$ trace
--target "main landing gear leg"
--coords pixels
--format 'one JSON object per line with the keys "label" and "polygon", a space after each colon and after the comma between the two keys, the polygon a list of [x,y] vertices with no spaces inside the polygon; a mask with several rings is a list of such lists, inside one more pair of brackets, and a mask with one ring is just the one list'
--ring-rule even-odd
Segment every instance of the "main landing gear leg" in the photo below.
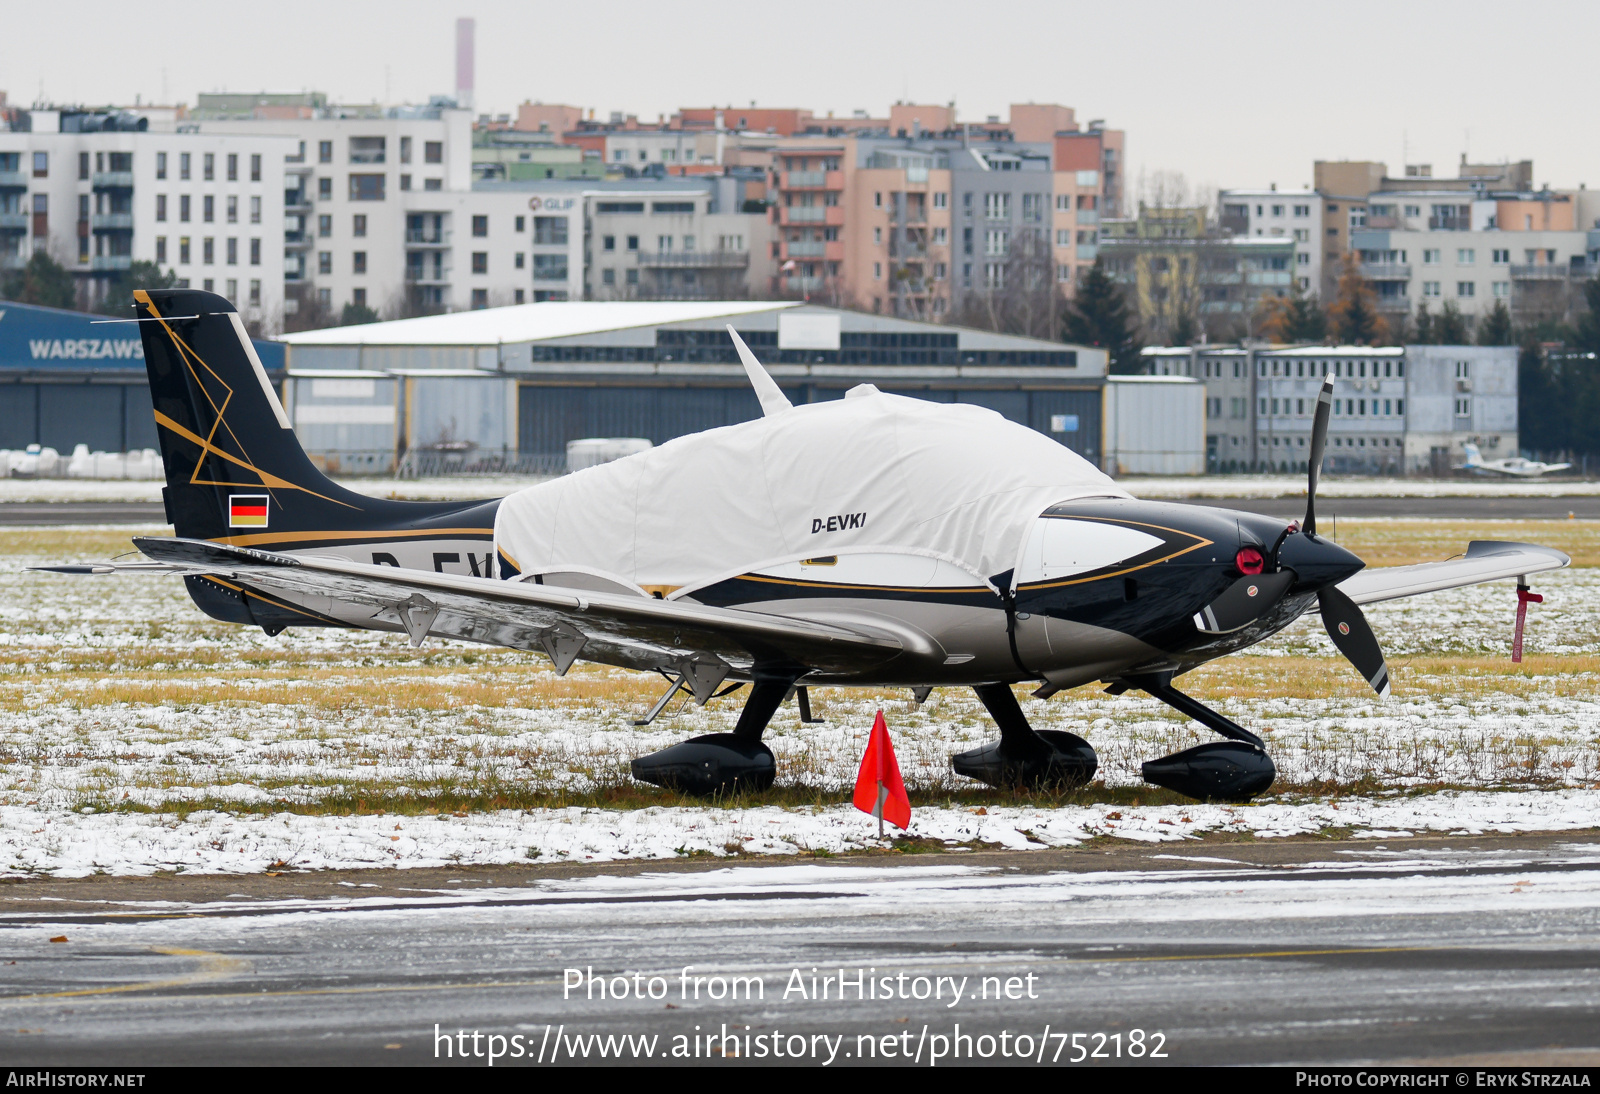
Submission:
{"label": "main landing gear leg", "polygon": [[1095,774],[1099,762],[1093,748],[1081,737],[1062,731],[1035,731],[1028,723],[1010,686],[1001,682],[973,688],[1000,729],[1000,739],[951,758],[955,772],[1000,788],[1036,788],[1069,789],[1087,783]]}
{"label": "main landing gear leg", "polygon": [[1171,686],[1169,673],[1124,677],[1125,684],[1144,691],[1230,740],[1203,744],[1141,765],[1144,780],[1200,800],[1247,801],[1269,789],[1276,776],[1275,764],[1266,753],[1262,739]]}
{"label": "main landing gear leg", "polygon": [[630,770],[636,779],[695,796],[729,795],[742,791],[760,791],[769,788],[775,779],[776,761],[770,749],[761,742],[762,733],[793,685],[792,678],[757,678],[733,732],[703,735],[632,761]]}

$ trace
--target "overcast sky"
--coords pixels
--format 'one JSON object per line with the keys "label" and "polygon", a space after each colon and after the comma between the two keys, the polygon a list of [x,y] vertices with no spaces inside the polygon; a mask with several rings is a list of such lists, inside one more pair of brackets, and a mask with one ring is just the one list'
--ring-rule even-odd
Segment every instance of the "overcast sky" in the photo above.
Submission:
{"label": "overcast sky", "polygon": [[804,106],[845,115],[859,107],[880,115],[892,101],[956,102],[962,117],[978,121],[1016,101],[1060,102],[1126,131],[1131,171],[1180,171],[1196,186],[1308,185],[1314,159],[1379,159],[1397,174],[1403,156],[1451,176],[1463,150],[1476,161],[1533,158],[1537,183],[1600,185],[1600,130],[1594,115],[1600,7],[1594,0],[1549,0],[1532,6],[1464,0],[1352,0],[1336,5],[1253,0],[1074,2],[1059,0],[922,0],[921,4],[826,0],[780,5],[722,0],[588,0],[582,3],[251,0],[161,5],[85,0],[54,4],[0,0],[0,87],[16,102],[194,101],[196,92],[317,89],[343,101],[418,101],[453,88],[453,19],[477,19],[477,110],[509,113],[527,99],[633,112],[649,120],[682,105]]}

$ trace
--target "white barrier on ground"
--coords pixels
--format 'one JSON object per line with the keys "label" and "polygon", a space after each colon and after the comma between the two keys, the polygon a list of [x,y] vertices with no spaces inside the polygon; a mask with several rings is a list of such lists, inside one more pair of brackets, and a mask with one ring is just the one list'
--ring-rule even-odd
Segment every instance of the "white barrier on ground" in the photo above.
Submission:
{"label": "white barrier on ground", "polygon": [[152,449],[133,450],[125,453],[91,452],[86,444],[76,444],[70,457],[63,457],[55,448],[33,444],[22,450],[0,449],[0,478],[42,479],[61,478],[103,480],[159,480],[164,477],[164,469],[159,453]]}

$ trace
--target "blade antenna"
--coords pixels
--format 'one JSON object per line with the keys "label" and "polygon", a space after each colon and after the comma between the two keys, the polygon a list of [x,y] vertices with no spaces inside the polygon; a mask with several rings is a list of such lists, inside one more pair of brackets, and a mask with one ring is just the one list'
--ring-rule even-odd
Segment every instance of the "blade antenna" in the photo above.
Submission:
{"label": "blade antenna", "polygon": [[1324,383],[1318,396],[1311,441],[1308,468],[1308,490],[1306,512],[1301,531],[1308,535],[1315,535],[1316,530],[1314,505],[1330,420],[1333,395],[1333,377],[1325,374]]}
{"label": "blade antenna", "polygon": [[728,324],[726,328],[734,344],[760,403],[764,416],[771,416],[792,409],[792,405],[776,383],[737,333],[732,325]]}

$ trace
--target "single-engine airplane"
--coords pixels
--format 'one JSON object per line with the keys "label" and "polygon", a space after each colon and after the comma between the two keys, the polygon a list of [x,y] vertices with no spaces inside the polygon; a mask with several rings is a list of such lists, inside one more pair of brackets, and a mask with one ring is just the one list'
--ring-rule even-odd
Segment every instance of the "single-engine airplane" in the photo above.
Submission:
{"label": "single-engine airplane", "polygon": [[1528,478],[1541,476],[1548,473],[1569,469],[1572,465],[1568,463],[1551,464],[1519,457],[1511,457],[1485,462],[1477,445],[1469,442],[1463,445],[1464,463],[1453,469],[1484,474],[1497,474]]}
{"label": "single-engine airplane", "polygon": [[1080,785],[1096,773],[1097,754],[1081,736],[1029,726],[1012,686],[1032,682],[1039,698],[1095,681],[1148,693],[1226,738],[1144,763],[1144,779],[1200,799],[1248,800],[1276,777],[1261,738],[1173,687],[1175,676],[1274,635],[1308,611],[1318,611],[1332,641],[1380,695],[1389,692],[1389,668],[1359,605],[1564,567],[1569,558],[1550,547],[1478,541],[1450,561],[1374,570],[1317,531],[1316,497],[1334,382],[1326,379],[1316,408],[1305,517],[1298,524],[1214,507],[1140,501],[1065,446],[983,407],[906,399],[861,384],[840,400],[793,406],[730,325],[728,330],[764,410],[760,419],[694,434],[487,502],[401,502],[358,495],[326,479],[303,452],[234,308],[218,295],[181,289],[134,293],[166,473],[165,509],[177,537],[134,540],[149,561],[47,567],[66,573],[150,572],[181,575],[194,602],[212,617],[277,632],[299,625],[403,631],[417,645],[430,635],[544,652],[562,674],[578,659],[660,673],[670,682],[651,718],[682,688],[701,704],[747,684],[750,691],[732,733],[705,735],[633,761],[636,778],[699,795],[770,786],[777,765],[761,734],[791,693],[809,721],[808,687],[835,686],[972,687],[999,727],[999,740],[953,757],[956,772],[998,786]]}

